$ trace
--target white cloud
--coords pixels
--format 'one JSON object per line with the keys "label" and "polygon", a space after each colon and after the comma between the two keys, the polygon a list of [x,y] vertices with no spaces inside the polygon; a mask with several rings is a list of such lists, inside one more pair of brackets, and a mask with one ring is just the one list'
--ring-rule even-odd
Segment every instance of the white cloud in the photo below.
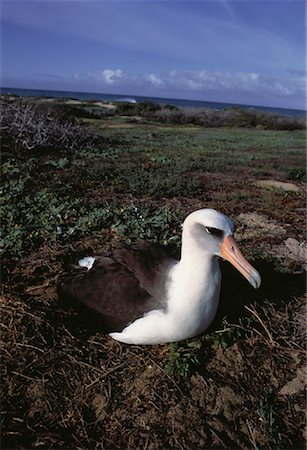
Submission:
{"label": "white cloud", "polygon": [[133,76],[129,75],[121,69],[115,69],[107,68],[102,70],[94,71],[82,74],[77,73],[74,75],[74,79],[78,84],[83,85],[89,84],[91,86],[98,88],[106,88],[110,87],[119,88],[123,87],[123,88],[135,85],[137,82]]}
{"label": "white cloud", "polygon": [[271,76],[265,76],[259,73],[253,72],[229,72],[202,70],[200,71],[173,71],[165,75],[165,83],[170,87],[207,93],[211,91],[216,92],[238,94],[239,97],[241,93],[252,94],[254,96],[267,94],[271,95],[280,95],[289,96],[293,95],[297,92],[301,92],[304,96],[300,83],[292,79],[282,79]]}
{"label": "white cloud", "polygon": [[99,83],[109,85],[115,85],[119,83],[121,83],[129,78],[121,69],[104,69],[104,70],[96,72],[92,72],[88,74],[89,78],[91,78]]}
{"label": "white cloud", "polygon": [[166,85],[165,84],[160,75],[153,73],[150,74],[145,76],[145,80],[149,81],[153,86],[158,88],[162,88]]}
{"label": "white cloud", "polygon": [[231,102],[235,103],[246,102],[252,104],[266,104],[268,100],[276,99],[279,104],[286,104],[292,101],[303,101],[305,97],[305,85],[295,76],[286,79],[265,75],[255,72],[234,72],[203,70],[175,70],[164,73],[151,73],[140,75],[129,74],[119,69],[112,69],[108,68],[102,70],[81,75],[76,73],[75,79],[84,83],[88,82],[102,92],[109,87],[115,87],[123,92],[144,95],[164,95],[177,97],[207,99],[213,101]]}

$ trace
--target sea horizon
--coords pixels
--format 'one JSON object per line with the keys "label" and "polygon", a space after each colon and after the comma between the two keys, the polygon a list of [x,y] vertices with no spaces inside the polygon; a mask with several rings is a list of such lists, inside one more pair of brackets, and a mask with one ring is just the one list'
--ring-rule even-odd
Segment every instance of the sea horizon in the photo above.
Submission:
{"label": "sea horizon", "polygon": [[99,100],[112,102],[113,101],[118,102],[118,101],[134,103],[147,102],[172,105],[180,107],[209,108],[208,109],[222,110],[234,108],[238,108],[248,110],[250,109],[288,116],[302,116],[306,117],[306,110],[298,109],[275,107],[244,104],[223,102],[219,102],[199,100],[183,99],[167,97],[157,97],[123,94],[96,93],[73,91],[58,90],[36,89],[30,89],[7,87],[0,87],[0,93],[7,95],[15,95],[25,97],[39,97],[54,98],[73,99],[81,101],[92,100]]}

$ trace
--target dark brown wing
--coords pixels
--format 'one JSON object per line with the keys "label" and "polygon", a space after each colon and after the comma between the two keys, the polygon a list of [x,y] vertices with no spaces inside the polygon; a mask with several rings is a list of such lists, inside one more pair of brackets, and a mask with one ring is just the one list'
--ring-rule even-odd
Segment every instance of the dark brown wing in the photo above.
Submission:
{"label": "dark brown wing", "polygon": [[133,321],[152,309],[161,309],[166,308],[166,278],[168,270],[174,262],[161,246],[144,242],[139,242],[130,246],[120,243],[112,253],[106,253],[101,256],[95,256],[96,260],[92,268],[88,270],[79,266],[74,266],[70,271],[63,274],[60,278],[57,289],[60,300],[71,305],[81,313],[84,318],[94,322],[103,332],[120,331]]}

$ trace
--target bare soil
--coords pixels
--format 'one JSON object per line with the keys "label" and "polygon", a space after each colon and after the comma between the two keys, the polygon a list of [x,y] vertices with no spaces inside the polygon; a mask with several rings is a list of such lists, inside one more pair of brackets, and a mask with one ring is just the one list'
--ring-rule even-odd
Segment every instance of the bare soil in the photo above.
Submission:
{"label": "bare soil", "polygon": [[297,185],[293,184],[295,183],[276,181],[278,180],[258,180],[257,183],[258,186],[265,187],[281,189],[287,191],[297,192],[301,190],[300,189]]}
{"label": "bare soil", "polygon": [[[105,245],[120,237],[116,229],[103,229],[78,239],[62,242],[55,239],[46,239],[37,247],[6,257],[3,262],[3,290],[0,303],[2,335],[2,449],[9,449],[86,449],[114,449],[137,448],[154,450],[160,448],[197,449],[305,449],[305,347],[306,311],[304,262],[306,258],[303,239],[305,222],[303,196],[295,192],[285,197],[275,192],[264,198],[261,187],[256,185],[253,164],[243,168],[237,163],[228,171],[198,168],[187,168],[188,179],[199,179],[199,191],[190,193],[185,192],[162,197],[146,194],[137,198],[137,206],[156,208],[163,205],[186,212],[206,205],[220,208],[232,215],[237,225],[237,239],[261,274],[263,282],[259,290],[255,292],[234,269],[222,262],[223,281],[220,305],[215,321],[204,336],[177,344],[145,347],[123,345],[87,327],[75,313],[59,304],[56,294],[56,281],[68,256],[85,254],[98,248],[103,240]],[[132,199],[120,186],[112,191],[110,182],[104,184],[90,178],[100,161],[92,155],[74,155],[75,165],[45,169],[33,171],[33,193],[47,185],[54,193],[63,190],[93,206],[110,204],[115,198],[119,206]],[[159,164],[147,155],[161,155],[158,145],[149,153],[148,144],[156,139],[155,134],[141,134],[144,150],[136,154],[135,164],[154,164],[162,171],[164,160]],[[265,159],[260,169],[272,173],[277,167],[266,169],[268,163]],[[38,158],[45,164],[49,157],[42,153]],[[116,136],[123,139],[119,127]],[[137,133],[128,139],[138,140]],[[127,162],[134,154],[132,149]]]}

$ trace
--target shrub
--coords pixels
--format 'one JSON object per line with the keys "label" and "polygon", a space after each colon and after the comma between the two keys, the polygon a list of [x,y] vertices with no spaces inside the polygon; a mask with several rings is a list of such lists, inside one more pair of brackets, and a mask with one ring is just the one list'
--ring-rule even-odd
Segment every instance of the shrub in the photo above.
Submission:
{"label": "shrub", "polygon": [[117,113],[119,114],[130,115],[141,115],[145,116],[150,115],[150,116],[161,109],[161,105],[155,103],[149,102],[132,103],[126,102],[120,102],[118,103],[117,104]]}
{"label": "shrub", "polygon": [[223,110],[218,110],[202,108],[182,107],[178,107],[167,105],[161,105],[148,102],[134,104],[126,103],[119,104],[117,111],[119,114],[132,115],[139,115],[147,119],[157,121],[161,123],[181,125],[190,124],[207,127],[258,127],[261,129],[285,130],[306,129],[305,119],[302,117],[289,117],[251,109],[232,108]]}
{"label": "shrub", "polygon": [[61,149],[70,149],[79,148],[93,141],[95,137],[94,133],[77,123],[76,119],[70,118],[68,119],[64,111],[62,114],[51,105],[27,99],[17,99],[9,100],[1,98],[0,103],[0,127],[3,140],[13,141],[16,146],[21,147],[27,150],[52,148]]}

